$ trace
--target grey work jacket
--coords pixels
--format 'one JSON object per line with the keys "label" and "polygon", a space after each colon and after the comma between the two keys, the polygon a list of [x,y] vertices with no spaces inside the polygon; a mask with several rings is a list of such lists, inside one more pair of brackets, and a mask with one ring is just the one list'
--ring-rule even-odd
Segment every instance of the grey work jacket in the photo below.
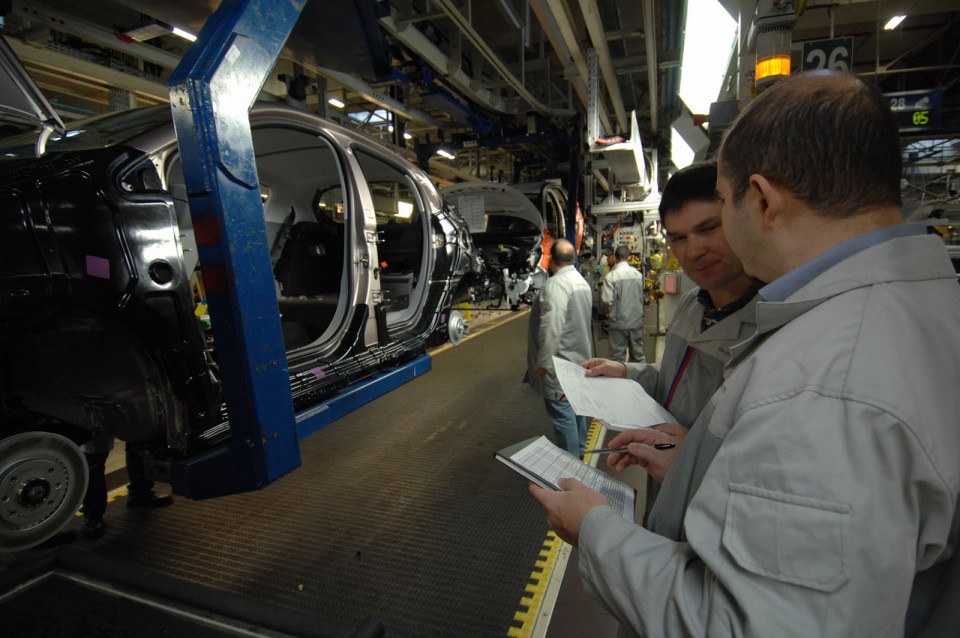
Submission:
{"label": "grey work jacket", "polygon": [[[528,339],[528,375],[532,386],[546,398],[556,400],[562,396],[562,390],[554,372],[553,355],[578,364],[592,357],[592,309],[593,295],[589,285],[573,266],[566,266],[559,269],[545,284],[536,298],[531,309]],[[538,365],[549,371],[542,377],[535,372]]]}
{"label": "grey work jacket", "polygon": [[641,273],[624,261],[618,261],[604,278],[601,293],[601,301],[611,307],[608,314],[609,327],[618,330],[634,330],[643,328],[643,277]]}
{"label": "grey work jacket", "polygon": [[[587,588],[627,627],[644,636],[810,636],[865,637],[909,635],[924,622],[949,622],[956,600],[935,600],[941,590],[956,591],[956,584],[938,581],[945,564],[955,576],[960,480],[960,338],[960,295],[954,271],[939,238],[925,235],[892,239],[861,251],[820,274],[782,303],[758,303],[758,337],[734,349],[731,365],[736,367],[694,424],[664,482],[647,530],[629,523],[607,506],[592,508],[582,520],[579,543],[581,572]],[[927,624],[931,636],[947,629]]]}
{"label": "grey work jacket", "polygon": [[641,383],[648,394],[673,414],[679,424],[689,428],[724,379],[724,368],[731,355],[731,347],[749,338],[756,330],[756,296],[741,308],[705,330],[700,329],[705,308],[697,299],[697,288],[682,296],[669,324],[662,358],[659,364],[627,363],[628,377]]}

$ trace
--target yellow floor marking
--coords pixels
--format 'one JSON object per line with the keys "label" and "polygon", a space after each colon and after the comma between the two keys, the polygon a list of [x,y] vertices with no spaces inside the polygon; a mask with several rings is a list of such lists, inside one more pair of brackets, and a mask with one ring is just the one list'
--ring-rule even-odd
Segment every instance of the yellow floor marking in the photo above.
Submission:
{"label": "yellow floor marking", "polygon": [[[513,638],[537,638],[545,636],[557,598],[572,547],[562,541],[552,530],[548,532],[535,567],[530,576],[530,582],[525,589],[526,593],[520,600],[519,609],[514,615],[514,619],[520,626],[509,627],[507,635]],[[595,419],[588,430],[587,449],[596,447],[605,434],[605,428]],[[595,467],[599,455],[588,455],[587,463]]]}
{"label": "yellow floor marking", "polygon": [[[108,492],[107,498],[107,502],[111,503],[121,497],[125,497],[127,494],[127,487],[128,486],[124,485]],[[78,510],[75,515],[78,517],[82,517],[83,513]]]}

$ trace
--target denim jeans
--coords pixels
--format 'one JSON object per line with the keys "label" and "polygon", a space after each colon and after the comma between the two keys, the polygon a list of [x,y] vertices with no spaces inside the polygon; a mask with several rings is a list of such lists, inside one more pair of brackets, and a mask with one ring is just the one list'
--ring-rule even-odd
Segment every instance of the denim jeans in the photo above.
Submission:
{"label": "denim jeans", "polygon": [[544,399],[548,416],[553,425],[556,439],[556,444],[578,458],[581,458],[586,447],[587,432],[589,423],[588,417],[577,416],[567,400],[558,400]]}

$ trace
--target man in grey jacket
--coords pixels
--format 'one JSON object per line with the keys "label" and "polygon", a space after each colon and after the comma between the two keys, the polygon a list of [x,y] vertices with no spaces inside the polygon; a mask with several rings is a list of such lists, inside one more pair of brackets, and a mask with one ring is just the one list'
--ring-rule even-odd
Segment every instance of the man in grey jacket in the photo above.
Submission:
{"label": "man in grey jacket", "polygon": [[575,456],[582,456],[586,443],[588,421],[587,417],[577,416],[563,394],[554,370],[553,356],[577,363],[592,356],[592,308],[593,296],[589,285],[574,267],[575,253],[573,245],[567,240],[559,239],[551,247],[550,269],[552,274],[535,299],[530,314],[528,345],[528,377],[533,387],[543,395],[548,416],[554,427],[557,445]]}
{"label": "man in grey jacket", "polygon": [[765,91],[741,113],[720,148],[718,184],[726,236],[748,273],[770,283],[759,292],[757,336],[734,348],[731,363],[735,368],[694,423],[664,481],[646,530],[622,520],[599,495],[571,479],[562,479],[563,493],[530,488],[560,536],[580,546],[580,568],[587,588],[634,634],[665,636],[865,636],[950,635],[956,602],[940,592],[951,591],[960,524],[960,396],[955,387],[960,371],[960,289],[941,239],[902,222],[899,187],[901,160],[897,126],[882,95],[852,75],[822,72],[792,76]]}
{"label": "man in grey jacket", "polygon": [[601,303],[606,305],[609,329],[610,356],[615,361],[626,361],[645,362],[645,356],[643,350],[643,275],[628,263],[630,252],[628,246],[618,246],[615,252],[616,262],[603,280],[601,291]]}
{"label": "man in grey jacket", "polygon": [[[647,393],[674,415],[683,430],[664,426],[660,431],[682,437],[724,379],[724,365],[730,359],[730,348],[753,334],[756,329],[755,310],[759,285],[747,276],[739,259],[732,251],[723,233],[720,201],[716,192],[717,169],[715,161],[693,164],[675,173],[667,183],[661,195],[659,214],[672,250],[682,268],[698,287],[683,295],[669,324],[662,360],[657,364],[620,362],[597,358],[582,363],[589,376],[607,376],[633,379],[642,384]],[[608,457],[621,471],[630,464],[639,463],[660,483],[676,452],[640,447],[636,455]],[[648,507],[652,504],[655,490],[648,490]],[[658,433],[646,431],[652,442]]]}

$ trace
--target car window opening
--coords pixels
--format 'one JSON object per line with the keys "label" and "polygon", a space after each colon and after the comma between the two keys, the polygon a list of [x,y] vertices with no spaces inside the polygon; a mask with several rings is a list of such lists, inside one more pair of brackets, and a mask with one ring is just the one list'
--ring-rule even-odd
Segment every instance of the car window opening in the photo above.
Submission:
{"label": "car window opening", "polygon": [[[325,341],[335,334],[344,314],[347,301],[341,294],[348,284],[346,268],[349,218],[338,159],[328,143],[314,134],[287,128],[269,127],[253,130],[253,138],[261,196],[285,348],[289,351]],[[169,185],[176,209],[187,272],[199,273],[199,263],[181,166],[179,160],[170,172]]]}
{"label": "car window opening", "polygon": [[409,176],[392,166],[359,150],[356,155],[367,182],[375,210],[378,237],[377,252],[380,285],[388,327],[410,320],[414,316],[423,296],[423,285],[425,230],[426,218],[420,196]]}

